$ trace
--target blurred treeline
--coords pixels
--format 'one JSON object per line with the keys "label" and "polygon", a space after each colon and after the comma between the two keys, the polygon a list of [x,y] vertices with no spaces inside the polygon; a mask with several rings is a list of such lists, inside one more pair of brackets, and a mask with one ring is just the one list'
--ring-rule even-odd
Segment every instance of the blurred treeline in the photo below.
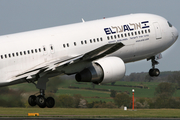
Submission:
{"label": "blurred treeline", "polygon": [[180,71],[169,71],[167,72],[161,72],[161,74],[157,77],[150,77],[148,73],[144,72],[140,73],[131,73],[130,75],[126,75],[121,81],[129,81],[144,82],[151,82],[149,81],[158,82],[166,82],[177,83],[180,87]]}
{"label": "blurred treeline", "polygon": [[[180,88],[180,71],[175,71],[177,72],[164,72],[157,78],[152,78],[147,75],[147,73],[133,73],[123,78],[123,81],[138,81],[145,82],[143,81],[149,82],[153,80],[159,82],[159,85],[156,87],[153,98],[135,98],[135,108],[180,108],[180,97],[173,97],[173,95],[176,91],[176,90]],[[131,109],[132,105],[132,98],[128,94],[121,92],[121,93],[111,89],[111,93],[109,97],[114,102],[97,101],[89,102],[79,94],[74,94],[73,96],[67,95],[66,94],[57,96],[56,95],[55,93],[57,92],[59,85],[63,82],[60,80],[53,79],[48,82],[47,87],[46,95],[54,97],[56,101],[55,107],[70,108],[119,108],[125,106],[126,106]],[[25,90],[21,89],[10,89],[10,87],[1,87],[0,90],[0,106],[3,107],[30,107],[28,104],[27,99],[29,95],[26,94]],[[113,82],[112,86],[116,84],[114,83]]]}

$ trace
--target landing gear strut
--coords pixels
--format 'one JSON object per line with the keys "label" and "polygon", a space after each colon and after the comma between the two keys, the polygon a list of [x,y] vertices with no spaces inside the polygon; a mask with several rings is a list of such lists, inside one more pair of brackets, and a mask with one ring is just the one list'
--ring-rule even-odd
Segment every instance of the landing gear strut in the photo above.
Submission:
{"label": "landing gear strut", "polygon": [[152,67],[149,71],[149,75],[152,77],[156,77],[160,75],[160,73],[159,69],[155,68],[155,64],[156,65],[160,63],[154,59],[156,58],[154,56],[150,58],[152,63]]}
{"label": "landing gear strut", "polygon": [[55,102],[54,98],[51,97],[45,98],[45,94],[46,84],[48,82],[48,78],[46,77],[41,77],[40,79],[39,77],[37,84],[36,84],[32,81],[28,81],[30,82],[34,84],[35,84],[35,85],[39,90],[40,88],[40,95],[37,96],[33,95],[29,96],[28,101],[28,102],[30,106],[34,106],[38,105],[40,108],[44,108],[46,107],[50,108],[54,107],[55,103]]}

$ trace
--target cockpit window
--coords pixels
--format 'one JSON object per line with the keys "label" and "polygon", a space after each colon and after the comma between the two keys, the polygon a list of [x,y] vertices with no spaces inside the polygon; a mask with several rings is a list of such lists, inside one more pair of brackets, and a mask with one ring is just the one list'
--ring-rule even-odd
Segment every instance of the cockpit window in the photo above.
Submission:
{"label": "cockpit window", "polygon": [[168,23],[169,27],[172,27],[172,25],[168,20]]}

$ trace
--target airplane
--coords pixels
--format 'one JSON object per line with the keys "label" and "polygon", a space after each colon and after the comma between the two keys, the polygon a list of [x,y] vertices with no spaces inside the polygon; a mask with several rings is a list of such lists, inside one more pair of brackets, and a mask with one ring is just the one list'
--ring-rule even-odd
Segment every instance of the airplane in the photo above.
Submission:
{"label": "airplane", "polygon": [[137,61],[144,59],[151,60],[152,67],[149,71],[149,75],[156,78],[160,73],[159,69],[155,68],[158,63],[157,59],[161,58],[161,53],[170,47],[178,38],[178,31],[174,26],[164,18],[158,15],[142,13],[138,13],[136,14],[132,14],[90,21],[84,21],[82,18],[82,22],[73,24],[31,31],[0,36],[0,78],[0,86],[7,86],[25,82],[32,83],[40,90],[40,94],[38,96],[32,95],[27,99],[30,106],[34,106],[38,105],[41,109],[46,107],[51,108],[56,104],[54,98],[50,97],[46,98],[45,96],[46,84],[49,80],[50,77],[61,75],[71,75],[75,74],[75,78],[77,82],[91,82],[97,84],[114,82],[122,79],[125,75],[126,70],[125,63]]}

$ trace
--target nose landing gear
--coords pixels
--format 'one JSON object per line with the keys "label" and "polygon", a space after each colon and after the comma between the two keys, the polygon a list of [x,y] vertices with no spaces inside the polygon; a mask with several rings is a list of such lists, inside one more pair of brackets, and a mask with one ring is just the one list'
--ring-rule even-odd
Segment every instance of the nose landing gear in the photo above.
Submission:
{"label": "nose landing gear", "polygon": [[154,56],[150,58],[152,63],[152,69],[149,70],[149,75],[152,77],[157,77],[161,74],[160,73],[159,69],[155,68],[155,64],[156,65],[160,63],[154,59],[156,58]]}

